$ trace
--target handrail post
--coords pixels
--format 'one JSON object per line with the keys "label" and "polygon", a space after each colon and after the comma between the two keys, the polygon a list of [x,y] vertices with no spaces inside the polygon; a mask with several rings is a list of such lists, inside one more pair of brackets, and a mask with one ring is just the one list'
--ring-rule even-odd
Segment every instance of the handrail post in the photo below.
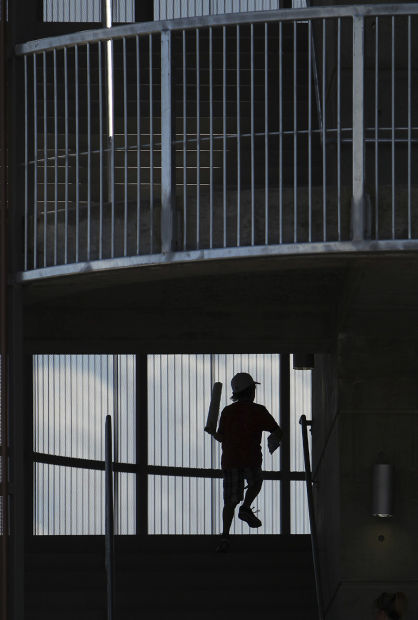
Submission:
{"label": "handrail post", "polygon": [[307,429],[307,426],[312,424],[312,422],[308,422],[305,415],[301,415],[299,422],[302,427],[303,450],[306,476],[305,476],[307,491],[308,507],[311,531],[311,538],[313,562],[318,610],[318,614],[319,620],[324,620],[324,606],[321,586],[319,560],[319,550],[313,501],[312,480]]}
{"label": "handrail post", "polygon": [[114,613],[114,527],[113,504],[113,476],[112,453],[112,433],[111,416],[107,414],[105,426],[105,557],[106,579],[107,611],[107,620],[113,620]]}
{"label": "handrail post", "polygon": [[351,218],[352,230],[352,239],[356,241],[364,240],[364,219],[365,205],[364,182],[365,146],[364,135],[364,17],[360,16],[353,16],[353,120],[352,155],[353,161],[352,214]]}
{"label": "handrail post", "polygon": [[161,31],[161,249],[164,254],[174,251],[175,227],[174,213],[175,205],[175,166],[173,148],[173,103],[172,80],[172,43],[170,30]]}

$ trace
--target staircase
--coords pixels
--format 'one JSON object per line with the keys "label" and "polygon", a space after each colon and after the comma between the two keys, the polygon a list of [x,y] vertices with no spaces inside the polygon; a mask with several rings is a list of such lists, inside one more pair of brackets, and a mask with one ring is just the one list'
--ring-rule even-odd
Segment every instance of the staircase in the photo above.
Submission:
{"label": "staircase", "polygon": [[[121,537],[116,539],[115,560],[116,565],[115,620],[208,620],[214,618],[221,620],[267,619],[273,617],[283,620],[308,620],[317,618],[314,578],[309,536],[232,536],[231,552],[224,554],[215,553],[216,538],[209,536],[169,536]],[[26,556],[25,620],[106,620],[106,602],[103,537],[50,536],[33,538],[33,542]]]}

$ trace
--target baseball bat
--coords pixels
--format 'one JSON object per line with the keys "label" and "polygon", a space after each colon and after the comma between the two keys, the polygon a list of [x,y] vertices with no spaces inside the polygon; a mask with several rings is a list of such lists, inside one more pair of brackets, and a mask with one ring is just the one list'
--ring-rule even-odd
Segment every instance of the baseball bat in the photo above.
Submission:
{"label": "baseball bat", "polygon": [[204,430],[210,434],[216,433],[216,429],[220,410],[220,404],[222,389],[223,384],[219,382],[215,382],[213,386],[212,391],[211,400],[208,413],[206,425]]}

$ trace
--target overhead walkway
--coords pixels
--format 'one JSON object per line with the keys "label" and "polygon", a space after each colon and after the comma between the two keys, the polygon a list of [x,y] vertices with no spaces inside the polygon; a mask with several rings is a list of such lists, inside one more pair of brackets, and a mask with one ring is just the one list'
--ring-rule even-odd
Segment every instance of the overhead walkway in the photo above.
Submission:
{"label": "overhead walkway", "polygon": [[[416,61],[411,40],[418,10],[414,4],[332,7],[248,13],[120,26],[24,43],[16,47],[19,77],[24,95],[18,117],[22,147],[18,153],[22,174],[20,205],[24,222],[24,243],[19,280],[28,281],[90,271],[204,260],[267,256],[416,251],[418,224],[416,209],[417,180],[413,163],[416,157],[417,125],[412,105],[416,92]],[[113,81],[109,81],[106,65],[113,65]],[[106,41],[113,40],[112,53]]]}

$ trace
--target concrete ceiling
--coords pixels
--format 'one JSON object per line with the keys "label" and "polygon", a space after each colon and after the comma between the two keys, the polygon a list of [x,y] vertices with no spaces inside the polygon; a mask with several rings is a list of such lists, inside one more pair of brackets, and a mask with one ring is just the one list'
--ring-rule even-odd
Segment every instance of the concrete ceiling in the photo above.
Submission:
{"label": "concrete ceiling", "polygon": [[146,267],[103,273],[92,273],[72,278],[68,276],[24,285],[24,333],[27,350],[38,352],[239,352],[329,351],[335,349],[338,332],[349,328],[359,321],[369,320],[370,313],[388,314],[402,312],[415,317],[418,304],[417,260],[415,256],[334,256],[245,259],[220,261],[209,261],[205,264]]}

